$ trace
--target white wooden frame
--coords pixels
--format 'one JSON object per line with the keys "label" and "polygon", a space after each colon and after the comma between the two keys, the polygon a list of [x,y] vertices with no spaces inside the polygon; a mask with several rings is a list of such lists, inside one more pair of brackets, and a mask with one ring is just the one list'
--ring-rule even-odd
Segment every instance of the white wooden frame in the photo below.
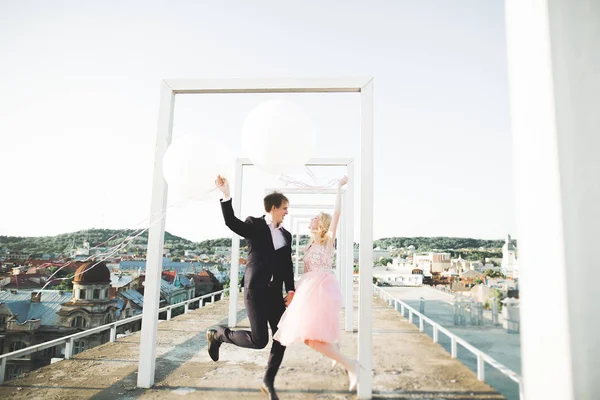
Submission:
{"label": "white wooden frame", "polygon": [[[363,369],[357,395],[362,399],[372,398],[372,319],[371,315],[373,295],[372,283],[373,205],[373,78],[326,78],[322,79],[266,78],[264,79],[170,79],[162,81],[153,180],[151,211],[151,219],[164,214],[166,209],[168,189],[162,173],[163,156],[171,142],[175,99],[177,95],[188,94],[259,93],[360,93],[361,100],[360,179],[360,204],[361,226],[359,243],[360,248],[359,319],[358,346],[358,357]],[[150,227],[149,231],[144,302],[137,385],[144,388],[150,388],[154,383],[155,375],[156,349],[162,256],[164,244],[165,218]],[[241,195],[240,180],[236,180],[234,195]],[[239,260],[232,260],[232,270],[236,268],[236,274]],[[233,206],[239,216],[240,204],[239,200]],[[241,175],[241,164],[236,170]],[[237,296],[237,292],[232,289],[231,294]],[[236,251],[240,252],[238,241]]]}

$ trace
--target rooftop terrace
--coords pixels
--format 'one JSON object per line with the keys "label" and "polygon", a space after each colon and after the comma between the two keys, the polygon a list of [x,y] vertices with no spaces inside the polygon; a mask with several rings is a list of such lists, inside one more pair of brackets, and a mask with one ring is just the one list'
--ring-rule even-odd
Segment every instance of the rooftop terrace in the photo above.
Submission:
{"label": "rooftop terrace", "polygon": [[[23,399],[160,399],[185,397],[193,399],[229,399],[233,397],[247,399],[265,399],[259,388],[270,346],[262,350],[249,350],[223,344],[219,363],[212,362],[206,351],[205,329],[209,326],[227,321],[227,302],[219,301],[159,324],[155,386],[150,389],[136,388],[139,347],[139,332],[81,353],[68,360],[61,361],[17,379],[5,382],[0,388],[0,398]],[[374,297],[373,310],[373,398],[392,399],[502,399],[504,398],[483,382],[478,381],[477,376],[427,336],[379,298]],[[356,394],[347,392],[347,377],[343,370],[332,368],[329,360],[302,344],[288,347],[283,365],[275,383],[281,399],[354,399]],[[345,332],[343,337],[342,350],[351,357],[356,357],[357,333]],[[241,301],[238,316],[240,328],[249,326]]]}

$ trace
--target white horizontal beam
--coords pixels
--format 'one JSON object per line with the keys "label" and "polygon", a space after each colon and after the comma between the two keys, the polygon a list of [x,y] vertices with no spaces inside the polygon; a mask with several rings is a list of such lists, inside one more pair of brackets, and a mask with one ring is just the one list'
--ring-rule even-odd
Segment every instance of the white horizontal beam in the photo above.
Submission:
{"label": "white horizontal beam", "polygon": [[269,78],[247,79],[243,78],[209,79],[167,79],[163,81],[172,89],[175,94],[229,93],[331,93],[360,92],[364,86],[370,83],[373,78],[359,77],[354,78]]}
{"label": "white horizontal beam", "polygon": [[[276,191],[283,194],[338,194],[338,188],[318,189],[294,188],[265,188],[265,195]],[[346,190],[342,190],[341,193],[344,194]]]}
{"label": "white horizontal beam", "polygon": [[335,208],[331,205],[317,205],[305,204],[301,204],[299,205],[289,205],[289,210],[296,209],[332,209]]}
{"label": "white horizontal beam", "polygon": [[305,218],[307,219],[312,218],[316,215],[314,214],[290,214],[290,217],[293,219],[298,219]]}
{"label": "white horizontal beam", "polygon": [[[313,158],[308,160],[305,164],[307,166],[347,166],[353,162],[353,158]],[[236,161],[237,164],[241,164],[243,166],[252,166],[255,164],[248,158],[237,158]]]}

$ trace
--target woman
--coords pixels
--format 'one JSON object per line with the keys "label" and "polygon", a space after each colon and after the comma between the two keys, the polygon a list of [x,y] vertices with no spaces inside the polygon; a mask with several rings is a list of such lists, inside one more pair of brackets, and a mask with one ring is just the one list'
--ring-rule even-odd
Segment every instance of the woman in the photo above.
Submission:
{"label": "woman", "polygon": [[339,351],[339,342],[341,338],[341,332],[339,324],[339,315],[342,303],[341,287],[332,271],[335,239],[340,216],[341,204],[341,189],[349,180],[345,177],[338,182],[338,191],[333,216],[323,213],[319,214],[311,220],[310,226],[312,239],[304,255],[304,274],[298,283],[294,298],[279,323],[274,339],[286,346],[294,342],[303,342],[319,352],[340,364],[348,371],[350,381],[349,390],[353,390],[358,382],[359,365],[357,360],[347,358]]}

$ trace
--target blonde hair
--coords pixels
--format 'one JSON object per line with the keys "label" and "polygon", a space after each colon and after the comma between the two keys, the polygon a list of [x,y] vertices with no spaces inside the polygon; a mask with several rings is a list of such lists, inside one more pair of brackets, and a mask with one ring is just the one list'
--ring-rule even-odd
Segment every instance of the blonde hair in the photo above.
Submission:
{"label": "blonde hair", "polygon": [[327,234],[333,217],[329,214],[322,212],[318,214],[319,222],[318,228],[314,231],[313,240],[315,242],[322,245],[326,244],[328,238]]}

